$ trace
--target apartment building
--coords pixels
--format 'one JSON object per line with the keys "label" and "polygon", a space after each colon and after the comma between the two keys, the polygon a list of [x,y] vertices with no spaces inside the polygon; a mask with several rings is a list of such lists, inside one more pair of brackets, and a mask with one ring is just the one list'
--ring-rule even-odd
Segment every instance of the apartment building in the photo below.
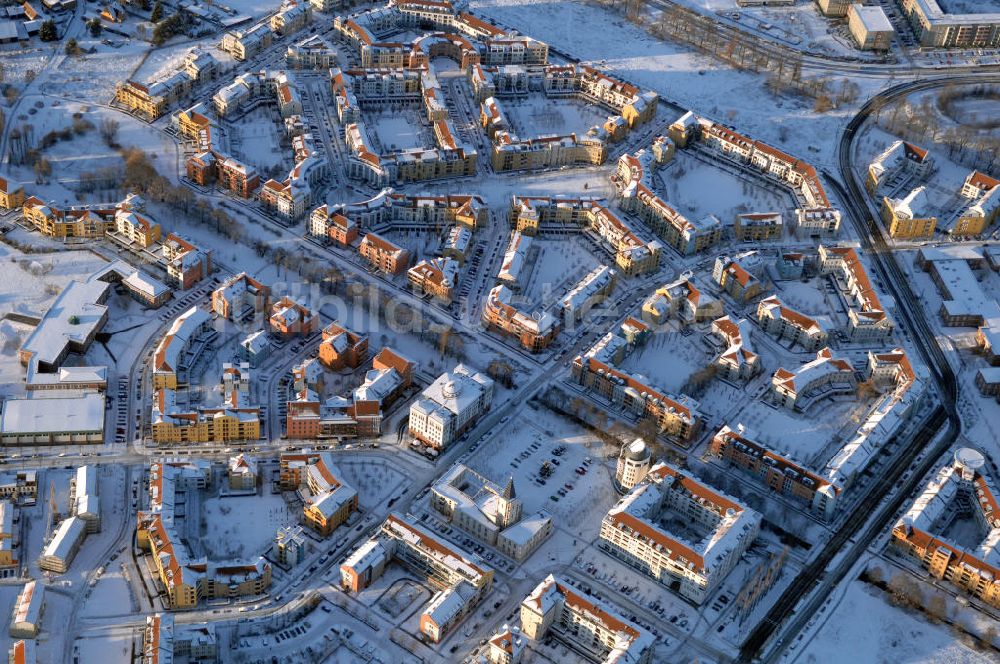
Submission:
{"label": "apartment building", "polygon": [[854,247],[833,247],[821,245],[817,248],[821,274],[833,276],[837,284],[847,291],[849,304],[847,337],[852,341],[859,342],[885,341],[891,337],[895,325],[884,309],[859,255]]}
{"label": "apartment building", "polygon": [[901,198],[892,198],[885,196],[882,200],[882,217],[890,237],[904,240],[927,239],[933,237],[937,224],[937,217],[928,195],[926,187],[920,186],[915,188]]}
{"label": "apartment building", "polygon": [[114,216],[116,209],[115,204],[70,207],[63,209],[47,203],[31,195],[23,201],[22,212],[25,220],[30,223],[43,235],[62,240],[70,238],[99,238],[104,236],[107,231],[114,228]]}
{"label": "apartment building", "polygon": [[[892,532],[893,544],[898,550],[919,560],[924,568],[936,579],[947,581],[993,607],[1000,607],[1000,569],[995,565],[1000,538],[1000,492],[996,489],[995,479],[987,474],[985,458],[980,451],[969,448],[960,448],[954,453],[953,460],[934,474],[905,514],[896,524]],[[944,532],[952,523],[965,518],[972,519],[982,540],[975,546],[961,545],[945,536]]]}
{"label": "apartment building", "polygon": [[154,389],[164,388],[174,390],[187,382],[186,370],[204,347],[204,341],[211,329],[211,318],[209,314],[197,307],[191,307],[175,319],[154,351],[152,358],[152,377]]}
{"label": "apartment building", "polygon": [[255,316],[263,313],[268,309],[270,297],[270,288],[250,276],[244,271],[225,280],[212,294],[211,299],[213,312],[224,318],[235,321],[242,320],[249,316]]}
{"label": "apartment building", "polygon": [[757,481],[775,492],[800,501],[828,521],[832,519],[841,491],[840,487],[785,456],[779,455],[755,440],[751,431],[739,423],[734,429],[724,424],[713,438],[709,448],[711,454],[723,460],[728,464],[742,469]]}
{"label": "apartment building", "polygon": [[700,429],[701,417],[697,410],[698,402],[686,395],[672,395],[652,385],[646,377],[639,375],[631,375],[615,368],[606,363],[607,356],[592,349],[587,354],[576,356],[571,365],[571,379],[588,389],[593,390],[611,402],[612,406],[638,419],[651,418],[656,421],[660,431],[685,442],[692,440]]}
{"label": "apartment building", "polygon": [[245,61],[271,45],[273,38],[273,33],[267,21],[262,21],[245,30],[231,31],[224,34],[219,45],[220,49],[228,53],[235,59],[239,61]]}
{"label": "apartment building", "polygon": [[1000,46],[1000,12],[951,13],[942,8],[938,0],[898,0],[901,9],[920,41],[921,46],[951,48],[991,48]]}
{"label": "apartment building", "polygon": [[29,580],[23,587],[18,595],[15,603],[11,620],[9,633],[12,638],[34,639],[39,635],[41,621],[45,606],[44,602],[45,586],[34,580]]}
{"label": "apartment building", "polygon": [[367,360],[369,351],[367,336],[350,331],[336,323],[331,323],[322,330],[322,339],[318,351],[319,360],[331,370],[338,371],[346,366],[353,369],[358,367]]}
{"label": "apartment building", "polygon": [[854,368],[848,360],[835,357],[830,349],[825,347],[817,351],[816,358],[802,365],[793,371],[782,368],[777,369],[772,377],[771,385],[774,399],[781,405],[788,408],[802,410],[815,401],[834,394],[850,394],[856,391],[858,383]]}
{"label": "apartment building", "polygon": [[765,213],[745,213],[736,215],[733,230],[734,238],[740,242],[759,242],[780,239],[783,234],[783,216],[777,212],[767,212]]}
{"label": "apartment building", "polygon": [[307,337],[318,330],[319,320],[318,314],[287,296],[283,296],[271,306],[271,312],[269,320],[270,328],[273,333],[281,337]]}
{"label": "apartment building", "polygon": [[684,322],[702,322],[716,318],[723,314],[722,303],[698,287],[692,277],[685,275],[672,282],[660,286],[648,297],[644,300],[641,311],[644,320],[660,325],[675,316]]}
{"label": "apartment building", "polygon": [[727,315],[713,321],[711,331],[724,345],[722,352],[715,358],[714,365],[719,368],[723,376],[731,380],[748,380],[759,373],[762,369],[762,363],[759,356],[755,351],[752,343],[750,322],[745,319],[734,319]]}
{"label": "apartment building", "polygon": [[201,600],[254,596],[264,593],[271,582],[271,565],[260,556],[255,559],[218,561],[193,557],[179,534],[185,526],[184,521],[187,517],[184,511],[187,493],[204,489],[212,479],[211,465],[203,462],[154,462],[150,464],[149,481],[149,509],[137,513],[137,546],[148,551],[165,592],[167,605],[170,610],[195,609]]}
{"label": "apartment building", "polygon": [[212,264],[212,251],[195,246],[190,240],[174,233],[169,233],[166,239],[162,244],[162,254],[165,262],[168,279],[177,289],[184,290],[192,288],[199,282],[210,275],[213,269]]}
{"label": "apartment building", "polygon": [[122,204],[114,213],[114,230],[124,241],[145,249],[149,248],[161,239],[161,227],[154,220],[137,209],[132,209],[128,204]]}
{"label": "apartment building", "polygon": [[599,136],[573,134],[522,139],[506,131],[501,131],[495,134],[491,158],[492,169],[497,172],[544,169],[572,165],[600,165],[607,159],[607,142]]}
{"label": "apartment building", "polygon": [[55,574],[65,574],[68,570],[86,536],[87,525],[82,518],[75,516],[70,516],[59,523],[51,539],[43,549],[38,561],[39,568]]}
{"label": "apartment building", "polygon": [[322,453],[310,458],[302,474],[304,491],[299,491],[304,498],[303,515],[305,524],[324,537],[328,537],[358,509],[358,495],[355,489],[345,482],[334,462],[333,456],[327,453]]}
{"label": "apartment building", "polygon": [[842,218],[841,212],[837,209],[826,207],[811,208],[807,207],[795,209],[796,228],[811,237],[834,236],[838,234]]}
{"label": "apartment building", "polygon": [[261,438],[260,408],[243,402],[243,398],[224,401],[219,407],[196,407],[178,404],[176,391],[168,388],[161,388],[154,392],[151,410],[152,441],[157,444],[169,444],[244,441],[253,441]]}
{"label": "apartment building", "polygon": [[409,252],[377,234],[370,232],[363,237],[358,249],[359,255],[368,260],[372,267],[390,275],[397,275],[406,270],[410,260]]}
{"label": "apartment building", "polygon": [[739,163],[754,167],[760,173],[790,187],[803,208],[822,208],[827,209],[832,207],[816,170],[813,166],[760,141],[753,140],[734,131],[723,125],[704,119],[699,119],[700,127],[698,134],[705,145],[717,151],[722,155]]}
{"label": "apartment building", "polygon": [[11,181],[7,177],[0,176],[0,209],[9,210],[20,208],[24,205],[25,199],[24,187]]}
{"label": "apartment building", "polygon": [[848,10],[848,28],[859,49],[887,52],[891,47],[895,32],[891,22],[882,7],[877,5],[867,6],[857,3],[852,3]]}
{"label": "apartment building", "polygon": [[288,47],[286,54],[286,63],[291,69],[328,70],[335,66],[337,57],[336,50],[330,42],[320,35],[311,35]]}
{"label": "apartment building", "polygon": [[218,641],[214,627],[211,623],[179,626],[175,624],[173,615],[168,613],[157,613],[146,617],[146,622],[142,632],[142,649],[139,655],[139,664],[170,664],[175,661],[175,657],[208,664],[213,664],[218,661],[219,651]]}
{"label": "apartment building", "polygon": [[331,210],[328,205],[324,204],[313,211],[310,216],[309,229],[312,236],[327,238],[342,246],[348,246],[354,243],[359,234],[359,228],[357,223],[338,212]]}
{"label": "apartment building", "polygon": [[575,587],[549,574],[520,604],[520,617],[522,633],[532,640],[540,641],[552,636],[571,645],[574,650],[582,650],[588,654],[587,660],[609,664],[625,663],[647,664],[651,662],[656,639],[648,632],[622,616],[610,606],[590,596],[583,596]]}
{"label": "apartment building", "polygon": [[242,453],[230,458],[227,468],[227,474],[229,489],[236,491],[252,491],[256,489],[259,471],[257,460]]}
{"label": "apartment building", "polygon": [[738,302],[743,303],[750,301],[761,294],[764,287],[753,272],[758,270],[752,268],[751,261],[755,259],[753,251],[733,257],[726,255],[717,257],[713,269],[713,280]]}
{"label": "apartment building", "polygon": [[[602,523],[599,546],[662,583],[676,587],[682,596],[698,604],[703,603],[734,567],[759,533],[761,515],[676,468],[661,462],[650,469],[645,479],[608,512]],[[667,526],[663,518],[673,513],[685,527]]]}
{"label": "apartment building", "polygon": [[411,572],[425,578],[437,591],[420,616],[420,630],[433,642],[438,642],[466,615],[476,607],[491,590],[494,572],[477,556],[457,548],[417,523],[415,519],[391,512],[375,536],[364,543],[341,564],[341,584],[345,590],[356,593],[368,587],[382,575],[389,564],[399,562]]}
{"label": "apartment building", "polygon": [[481,313],[482,321],[487,330],[498,330],[504,334],[516,338],[523,347],[532,352],[537,352],[547,347],[556,337],[561,327],[559,321],[548,312],[540,311],[527,313],[519,309],[512,304],[514,296],[511,290],[505,285],[497,285],[488,294]]}
{"label": "apartment building", "polygon": [[630,277],[657,270],[663,245],[655,240],[648,241],[641,238],[633,227],[607,207],[603,200],[594,198],[532,197],[514,195],[508,217],[514,229],[528,236],[533,236],[542,231],[542,226],[551,223],[565,225],[574,224],[596,234],[602,249],[612,257],[619,272]]}
{"label": "apartment building", "polygon": [[920,180],[926,177],[932,167],[933,160],[928,151],[912,143],[898,140],[883,152],[879,154],[869,167],[868,172],[867,187],[873,193],[882,184],[895,185],[910,179]]}
{"label": "apartment building", "polygon": [[286,0],[278,10],[269,18],[269,26],[276,36],[280,37],[290,35],[306,27],[312,18],[312,5],[305,3],[299,3],[292,0]]}
{"label": "apartment building", "polygon": [[777,296],[771,296],[760,301],[757,310],[757,317],[760,327],[767,333],[780,340],[787,340],[800,346],[806,351],[816,351],[827,345],[828,334],[819,321],[785,305]]}
{"label": "apartment building", "polygon": [[101,532],[101,517],[97,467],[92,465],[85,465],[77,468],[70,485],[70,511],[73,516],[77,516],[84,522],[87,534]]}
{"label": "apartment building", "polygon": [[407,279],[412,288],[421,295],[427,295],[446,304],[452,301],[453,293],[458,279],[460,267],[458,261],[448,258],[441,257],[432,259],[423,259],[407,270]]}
{"label": "apartment building", "polygon": [[494,382],[488,376],[460,363],[452,370],[444,373],[422,392],[420,397],[410,405],[408,427],[411,435],[432,448],[442,450],[468,430],[491,406],[494,394]]}

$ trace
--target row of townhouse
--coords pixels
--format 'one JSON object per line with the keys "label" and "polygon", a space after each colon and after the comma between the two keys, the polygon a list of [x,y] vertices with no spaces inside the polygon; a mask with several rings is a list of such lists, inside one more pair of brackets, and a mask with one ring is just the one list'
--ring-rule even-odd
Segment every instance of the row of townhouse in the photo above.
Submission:
{"label": "row of townhouse", "polygon": [[420,632],[436,644],[483,600],[492,588],[494,572],[475,554],[469,553],[440,538],[421,525],[413,518],[391,513],[383,523],[375,536],[365,542],[343,561],[340,567],[342,587],[347,591],[357,593],[368,587],[380,577],[391,563],[397,562],[432,585],[436,593],[420,613]]}
{"label": "row of townhouse", "polygon": [[[212,270],[211,251],[199,248],[182,235],[170,233],[163,239],[161,226],[145,212],[145,204],[141,197],[131,194],[119,203],[78,206],[63,208],[31,196],[23,200],[22,213],[24,219],[44,235],[58,239],[81,238],[95,239],[108,236],[131,248],[137,248],[163,266],[172,285],[185,290],[190,288],[210,274]],[[158,307],[166,293],[150,293],[147,300]]]}
{"label": "row of townhouse", "polygon": [[273,211],[280,216],[289,219],[297,219],[303,216],[316,199],[318,187],[330,176],[330,165],[323,152],[316,149],[312,135],[307,133],[296,136],[292,139],[294,165],[284,180],[280,181],[270,179],[263,184],[259,194],[259,199],[264,209]]}
{"label": "row of townhouse", "polygon": [[366,50],[383,46],[400,51],[399,59],[389,61],[396,66],[401,66],[404,45],[398,42],[385,41],[391,34],[409,29],[432,30],[446,33],[474,45],[478,57],[470,58],[467,53],[469,47],[463,47],[459,54],[449,51],[442,54],[452,57],[466,68],[480,63],[491,66],[516,65],[544,65],[548,60],[548,45],[530,37],[508,33],[504,30],[472,15],[449,2],[393,2],[386,5],[344,16],[334,18],[334,29],[344,38],[358,47],[364,59]]}
{"label": "row of townhouse", "polygon": [[629,224],[612,211],[601,198],[573,198],[513,195],[509,215],[510,223],[515,230],[531,237],[545,231],[545,227],[551,224],[560,226],[575,225],[594,235],[604,250],[612,256],[619,271],[629,277],[655,271],[659,264],[662,246],[657,240],[643,241]]}
{"label": "row of townhouse", "polygon": [[201,50],[193,50],[186,55],[177,71],[146,83],[129,80],[116,84],[115,101],[125,107],[129,112],[138,114],[150,121],[157,119],[166,112],[167,107],[190,95],[196,85],[213,79],[220,73],[221,65],[209,52]]}
{"label": "row of townhouse", "polygon": [[276,37],[280,38],[302,30],[311,22],[313,5],[293,0],[285,0],[278,10],[265,19],[244,30],[229,31],[224,34],[219,44],[219,48],[237,60],[244,61],[270,47]]}
{"label": "row of townhouse", "polygon": [[154,462],[150,464],[149,481],[149,509],[138,511],[136,531],[137,546],[150,552],[150,559],[165,590],[167,607],[171,610],[193,609],[203,600],[256,596],[266,591],[271,581],[271,565],[262,556],[252,560],[235,560],[217,561],[192,555],[181,535],[184,530],[186,516],[184,508],[187,492],[203,490],[211,481],[212,472],[210,464],[202,462]]}
{"label": "row of townhouse", "polygon": [[243,363],[239,367],[223,364],[223,383],[226,387],[221,404],[217,406],[194,406],[177,404],[177,390],[166,387],[158,389],[154,392],[150,415],[153,442],[159,445],[174,445],[188,443],[247,441],[258,440],[261,436],[261,413],[259,407],[249,404],[249,364]]}
{"label": "row of townhouse", "polygon": [[212,103],[218,117],[225,119],[246,111],[261,103],[275,101],[281,117],[286,118],[303,113],[301,98],[295,86],[295,82],[284,70],[262,70],[242,74],[236,77],[233,82],[219,89],[212,97]]}
{"label": "row of townhouse", "polygon": [[682,254],[689,255],[702,251],[719,243],[722,237],[722,223],[711,214],[697,221],[690,220],[657,195],[654,189],[655,170],[672,159],[675,151],[675,143],[670,137],[660,136],[655,138],[649,149],[643,149],[631,154],[625,154],[619,159],[613,180],[619,195],[622,209],[637,215],[666,243]]}
{"label": "row of townhouse", "polygon": [[845,288],[849,296],[849,300],[847,337],[854,342],[885,342],[891,337],[894,329],[894,323],[885,310],[873,285],[857,250],[852,247],[834,247],[821,244],[818,248],[818,256],[821,273],[834,276]]}
{"label": "row of townhouse", "polygon": [[[344,221],[333,221],[339,216],[350,221],[353,226],[380,232],[391,230],[443,230],[450,226],[459,226],[473,230],[487,222],[489,208],[481,196],[472,194],[420,195],[408,195],[396,192],[391,188],[386,188],[374,197],[355,203],[345,203],[317,208],[311,220],[310,233],[317,237],[331,237],[331,224],[341,227],[346,226]],[[338,241],[342,244],[350,244],[350,241]]]}

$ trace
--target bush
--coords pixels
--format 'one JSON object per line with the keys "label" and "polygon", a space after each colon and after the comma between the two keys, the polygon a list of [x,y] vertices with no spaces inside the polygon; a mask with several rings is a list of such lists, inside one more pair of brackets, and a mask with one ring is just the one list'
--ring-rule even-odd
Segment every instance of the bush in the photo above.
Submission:
{"label": "bush", "polygon": [[41,41],[54,41],[58,40],[58,36],[56,26],[53,20],[50,19],[43,22],[40,28],[39,36]]}

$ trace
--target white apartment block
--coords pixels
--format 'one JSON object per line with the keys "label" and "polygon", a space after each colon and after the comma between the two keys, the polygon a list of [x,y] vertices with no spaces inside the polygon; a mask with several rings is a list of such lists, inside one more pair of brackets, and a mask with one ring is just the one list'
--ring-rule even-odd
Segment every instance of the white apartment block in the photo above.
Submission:
{"label": "white apartment block", "polygon": [[[695,603],[703,603],[732,569],[757,536],[761,523],[761,515],[670,465],[660,462],[651,469],[645,479],[608,512],[602,523],[599,547],[644,572],[663,584],[676,588],[680,595]],[[683,527],[665,527],[665,516],[678,517],[671,523],[685,523]]]}
{"label": "white apartment block", "polygon": [[480,416],[490,409],[494,392],[494,382],[488,376],[460,363],[454,369],[439,376],[409,408],[409,432],[417,439],[435,449],[443,449],[475,423]]}

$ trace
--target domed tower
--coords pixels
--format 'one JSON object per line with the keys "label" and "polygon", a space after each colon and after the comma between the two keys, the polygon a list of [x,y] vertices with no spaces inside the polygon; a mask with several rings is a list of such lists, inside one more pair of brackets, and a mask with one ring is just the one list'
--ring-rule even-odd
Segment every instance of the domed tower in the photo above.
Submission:
{"label": "domed tower", "polygon": [[953,457],[955,466],[963,480],[972,481],[977,473],[981,471],[985,463],[985,457],[978,451],[971,448],[961,448],[956,450]]}
{"label": "domed tower", "polygon": [[617,463],[616,474],[616,487],[620,493],[627,493],[644,479],[651,465],[651,450],[641,438],[637,438],[631,443],[622,446]]}

